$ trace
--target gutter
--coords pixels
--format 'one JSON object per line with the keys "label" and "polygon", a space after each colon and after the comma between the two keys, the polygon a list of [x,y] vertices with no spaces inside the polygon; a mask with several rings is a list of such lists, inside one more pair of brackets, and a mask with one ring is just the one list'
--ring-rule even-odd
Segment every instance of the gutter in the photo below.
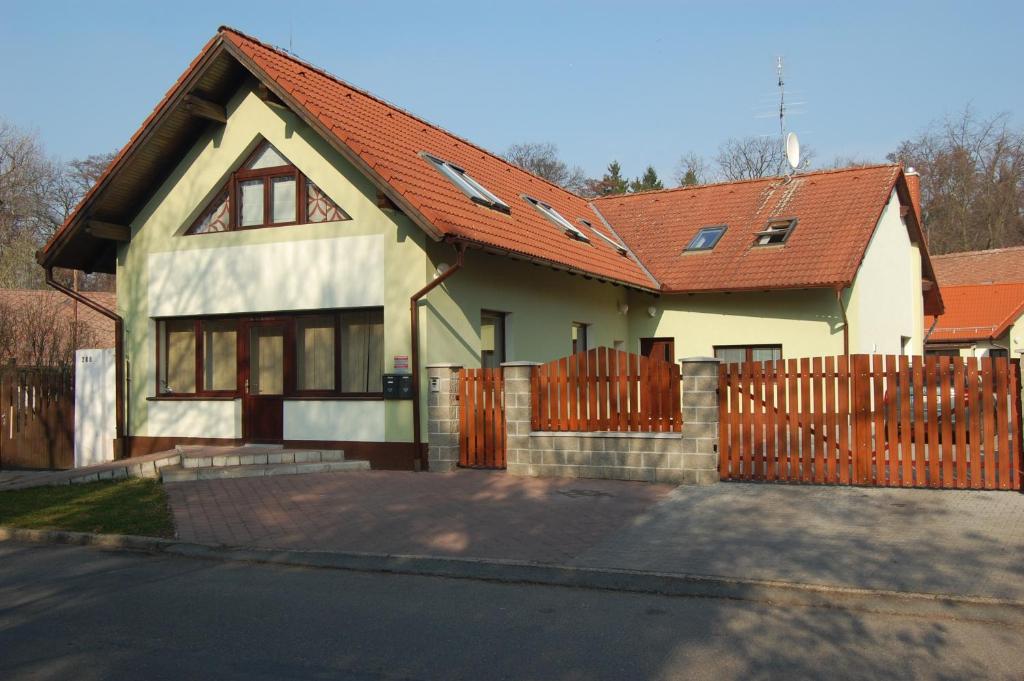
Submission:
{"label": "gutter", "polygon": [[456,255],[456,263],[412,295],[410,299],[410,319],[411,347],[410,358],[412,370],[412,387],[414,447],[416,459],[419,464],[419,470],[424,471],[428,470],[428,461],[422,450],[422,441],[420,411],[420,374],[419,351],[418,306],[420,299],[461,269],[464,261],[465,245],[460,243],[455,245]]}
{"label": "gutter", "polygon": [[53,267],[49,266],[45,268],[45,282],[51,287],[113,321],[115,326],[115,434],[114,449],[115,459],[121,459],[126,458],[125,436],[126,408],[124,392],[124,331],[123,318],[114,312],[73,290],[57,282],[53,277]]}

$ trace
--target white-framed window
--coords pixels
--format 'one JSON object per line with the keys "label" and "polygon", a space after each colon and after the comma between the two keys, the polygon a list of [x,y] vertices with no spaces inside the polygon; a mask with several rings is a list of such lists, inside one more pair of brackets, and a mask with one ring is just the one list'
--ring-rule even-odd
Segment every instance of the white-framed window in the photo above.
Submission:
{"label": "white-framed window", "polygon": [[420,155],[432,165],[470,199],[475,202],[501,212],[510,213],[510,207],[504,202],[469,175],[463,168],[424,152]]}
{"label": "white-framed window", "polygon": [[623,244],[612,238],[606,235],[593,226],[593,224],[587,220],[581,218],[580,222],[586,226],[600,238],[612,247],[621,255],[628,255],[628,248]]}
{"label": "white-framed window", "polygon": [[787,218],[783,219],[774,219],[769,221],[765,229],[755,235],[755,246],[781,245],[785,243],[789,238],[797,223],[797,218]]}
{"label": "white-framed window", "polygon": [[563,230],[566,234],[573,238],[584,242],[589,243],[590,239],[579,229],[559,213],[550,205],[538,199],[525,195],[523,195],[524,200],[533,205],[536,209],[556,226]]}
{"label": "white-framed window", "polygon": [[685,251],[703,251],[712,250],[717,244],[727,229],[727,225],[718,225],[701,228],[687,246]]}

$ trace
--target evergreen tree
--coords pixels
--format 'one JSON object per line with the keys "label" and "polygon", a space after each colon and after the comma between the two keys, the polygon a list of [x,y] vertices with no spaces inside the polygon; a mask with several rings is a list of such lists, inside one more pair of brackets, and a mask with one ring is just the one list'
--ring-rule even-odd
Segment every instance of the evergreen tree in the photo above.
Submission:
{"label": "evergreen tree", "polygon": [[663,184],[659,178],[655,169],[649,165],[643,175],[633,180],[630,184],[629,188],[631,192],[636,192],[652,190],[660,190],[664,188]]}
{"label": "evergreen tree", "polygon": [[612,161],[608,166],[606,172],[600,180],[589,180],[587,184],[588,193],[597,196],[609,195],[626,193],[629,188],[629,181],[622,177],[620,164],[616,161]]}
{"label": "evergreen tree", "polygon": [[685,173],[680,183],[682,187],[683,186],[693,186],[699,184],[699,182],[695,172],[693,169],[688,169]]}

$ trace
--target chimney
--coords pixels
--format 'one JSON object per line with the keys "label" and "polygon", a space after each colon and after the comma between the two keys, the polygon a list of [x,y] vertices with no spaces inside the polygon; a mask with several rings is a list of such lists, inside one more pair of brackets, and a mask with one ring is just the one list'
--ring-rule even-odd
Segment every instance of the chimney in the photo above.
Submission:
{"label": "chimney", "polygon": [[919,221],[923,223],[923,218],[921,210],[921,197],[920,174],[912,167],[908,167],[905,172],[905,177],[908,187],[913,207]]}

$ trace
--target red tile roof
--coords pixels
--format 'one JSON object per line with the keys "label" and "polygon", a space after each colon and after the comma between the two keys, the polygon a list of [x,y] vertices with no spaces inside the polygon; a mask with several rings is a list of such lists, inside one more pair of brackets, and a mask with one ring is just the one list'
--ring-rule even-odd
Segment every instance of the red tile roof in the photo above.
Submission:
{"label": "red tile roof", "polygon": [[[587,231],[579,222],[581,218],[598,225],[599,220],[586,200],[535,176],[477,146],[350,85],[286,53],[227,27],[221,33],[254,63],[255,67],[289,93],[291,97],[360,157],[444,235],[540,259],[599,276],[647,288],[658,288],[631,257],[620,255],[613,247],[591,234],[589,244],[570,238],[522,198],[523,193],[548,203],[573,224]],[[420,155],[423,151],[459,166],[512,208],[510,216],[474,203]]]}
{"label": "red tile roof", "polygon": [[931,257],[940,286],[953,286],[970,284],[1024,282],[1024,246],[988,250],[953,253]]}
{"label": "red tile roof", "polygon": [[[880,165],[800,174],[792,178],[768,178],[605,197],[595,200],[595,205],[668,291],[729,291],[762,289],[847,286],[853,281],[875,227],[901,173],[899,165]],[[797,217],[798,222],[791,236],[783,246],[754,247],[756,233],[765,229],[769,219]],[[702,227],[725,225],[729,226],[713,250],[684,253],[685,248]]]}
{"label": "red tile roof", "polygon": [[[937,323],[928,338],[928,342],[989,340],[997,338],[1004,333],[1024,311],[1024,283],[951,286],[942,285],[945,313],[940,316]],[[933,323],[934,317],[927,316],[925,320],[926,329]]]}
{"label": "red tile roof", "polygon": [[[46,324],[55,324],[54,328],[60,336],[47,337],[46,343],[70,344],[70,338],[64,334],[70,335],[76,312],[75,302],[60,292],[53,290],[0,289],[0,314],[31,314]],[[80,303],[77,307],[77,314],[80,325],[79,348],[113,348],[115,344],[115,334],[113,321]],[[18,365],[35,363],[32,357],[39,351],[31,349],[32,341],[41,339],[14,338],[14,359]],[[82,292],[85,296],[111,310],[116,310],[116,297],[114,293],[96,292]]]}

